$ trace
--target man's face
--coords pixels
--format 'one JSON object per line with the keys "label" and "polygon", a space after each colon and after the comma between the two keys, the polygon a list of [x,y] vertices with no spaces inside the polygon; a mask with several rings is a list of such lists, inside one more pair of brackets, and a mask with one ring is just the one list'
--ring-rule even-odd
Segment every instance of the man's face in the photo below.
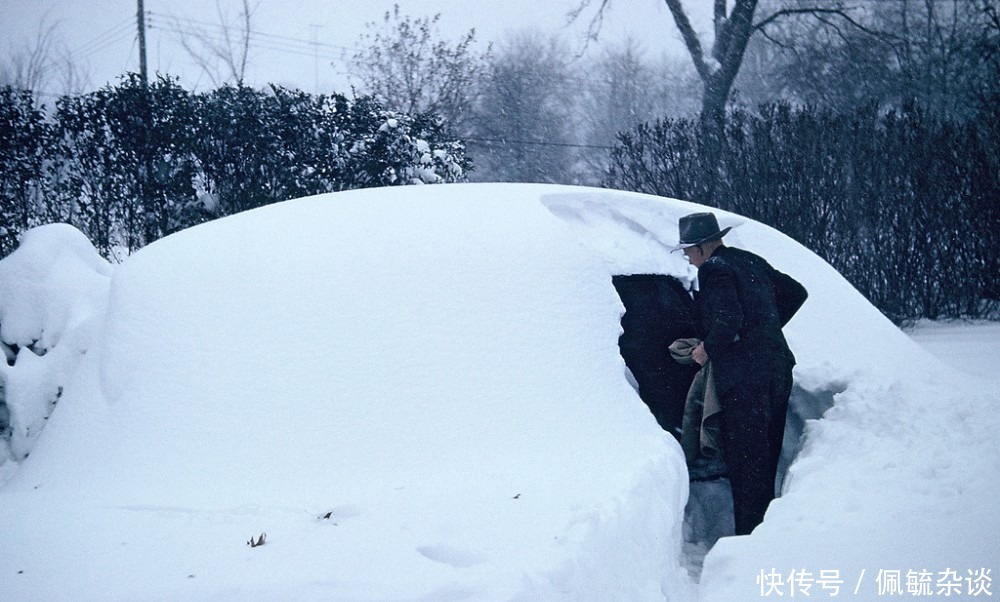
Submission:
{"label": "man's face", "polygon": [[706,259],[706,257],[701,246],[694,246],[683,249],[684,254],[692,265],[699,269]]}

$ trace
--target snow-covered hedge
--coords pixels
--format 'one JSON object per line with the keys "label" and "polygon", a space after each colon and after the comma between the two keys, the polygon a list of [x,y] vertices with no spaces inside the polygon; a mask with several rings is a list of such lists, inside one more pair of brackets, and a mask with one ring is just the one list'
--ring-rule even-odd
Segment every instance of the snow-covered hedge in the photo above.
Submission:
{"label": "snow-covered hedge", "polygon": [[91,343],[95,327],[105,304],[113,268],[78,230],[68,225],[54,224],[33,229],[24,235],[17,250],[0,262],[0,345],[6,359],[0,365],[0,477],[14,468],[6,462],[23,460],[30,452],[65,387]]}
{"label": "snow-covered hedge", "polygon": [[0,115],[15,135],[0,139],[0,257],[12,250],[18,235],[34,225],[62,219],[83,231],[105,257],[131,252],[169,233],[216,218],[284,200],[315,194],[368,187],[464,181],[471,166],[463,143],[446,134],[444,125],[435,115],[412,115],[389,111],[368,96],[351,99],[339,94],[317,95],[275,86],[262,90],[229,85],[204,93],[189,93],[171,79],[162,77],[146,86],[133,73],[118,83],[85,95],[61,97],[47,112],[30,95],[7,88],[0,89]]}

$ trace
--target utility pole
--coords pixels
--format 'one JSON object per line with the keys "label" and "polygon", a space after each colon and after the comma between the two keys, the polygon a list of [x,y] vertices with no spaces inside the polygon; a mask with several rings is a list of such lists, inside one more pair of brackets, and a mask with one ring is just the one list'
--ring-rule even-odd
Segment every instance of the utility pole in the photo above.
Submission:
{"label": "utility pole", "polygon": [[144,86],[148,84],[148,77],[146,55],[145,22],[144,17],[144,5],[143,0],[138,0],[137,16],[138,34],[138,39],[140,58],[140,74],[141,80]]}
{"label": "utility pole", "polygon": [[[140,107],[143,128],[132,144],[141,158],[137,172],[138,196],[139,205],[138,214],[132,204],[129,204],[128,217],[132,230],[136,223],[142,223],[145,215],[151,217],[158,214],[157,208],[160,204],[151,192],[151,182],[153,173],[151,152],[152,144],[151,135],[152,111],[149,97],[148,74],[147,69],[144,6],[143,0],[137,0],[137,19],[140,60],[140,77],[142,88]],[[142,227],[141,233],[130,231],[127,240],[130,252],[135,237],[142,236],[147,243],[153,242],[147,225]]]}

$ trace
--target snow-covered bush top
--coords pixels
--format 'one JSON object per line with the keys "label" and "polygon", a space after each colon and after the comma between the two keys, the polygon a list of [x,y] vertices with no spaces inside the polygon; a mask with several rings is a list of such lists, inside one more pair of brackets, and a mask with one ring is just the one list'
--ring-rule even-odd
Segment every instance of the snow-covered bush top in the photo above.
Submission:
{"label": "snow-covered bush top", "polygon": [[463,143],[447,133],[446,125],[435,115],[411,115],[389,111],[371,97],[349,99],[341,94],[315,95],[276,86],[263,90],[228,85],[205,93],[189,93],[171,79],[161,77],[147,86],[133,73],[121,82],[84,95],[61,97],[47,117],[30,95],[0,88],[0,115],[18,135],[0,141],[0,258],[14,247],[18,235],[33,226],[62,218],[83,231],[104,256],[125,255],[167,234],[215,218],[293,198],[365,187],[464,181],[471,166]]}
{"label": "snow-covered bush top", "polygon": [[52,224],[30,230],[23,235],[19,247],[0,263],[0,341],[9,348],[30,348],[38,354],[43,354],[58,344],[65,333],[91,317],[101,308],[106,298],[113,267],[99,255],[86,237],[74,227],[64,224]]}

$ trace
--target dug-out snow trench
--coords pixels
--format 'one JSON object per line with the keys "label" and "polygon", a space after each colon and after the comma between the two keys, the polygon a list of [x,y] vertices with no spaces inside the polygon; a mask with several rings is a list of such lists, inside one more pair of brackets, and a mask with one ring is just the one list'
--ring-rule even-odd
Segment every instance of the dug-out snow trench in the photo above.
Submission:
{"label": "dug-out snow trench", "polygon": [[[620,353],[626,365],[626,376],[663,429],[679,438],[681,433],[681,418],[689,384],[697,367],[682,366],[674,362],[666,348],[674,339],[698,336],[692,317],[692,301],[682,283],[674,277],[661,274],[614,275],[612,281],[625,309],[621,319]],[[703,479],[702,475],[718,473],[699,470],[691,481],[684,525],[684,562],[690,574],[698,581],[705,555],[719,538],[733,534],[733,504],[728,480],[722,477]],[[795,385],[790,398],[776,484],[776,495],[780,496],[788,469],[803,446],[807,422],[818,419],[832,406],[834,397],[841,389],[809,391]]]}
{"label": "dug-out snow trench", "polygon": [[[705,556],[720,537],[733,535],[734,529],[732,515],[733,509],[731,491],[727,478],[721,478],[707,481],[691,481],[688,504],[685,510],[683,559],[688,572],[696,582],[700,581],[702,565]],[[842,392],[844,388],[836,388],[808,391],[796,385],[790,397],[781,455],[776,482],[776,496],[780,497],[788,470],[806,442],[808,422],[821,419],[824,413],[833,405],[835,396]]]}

